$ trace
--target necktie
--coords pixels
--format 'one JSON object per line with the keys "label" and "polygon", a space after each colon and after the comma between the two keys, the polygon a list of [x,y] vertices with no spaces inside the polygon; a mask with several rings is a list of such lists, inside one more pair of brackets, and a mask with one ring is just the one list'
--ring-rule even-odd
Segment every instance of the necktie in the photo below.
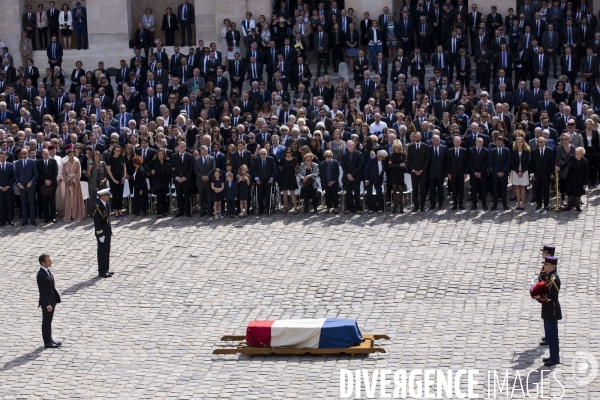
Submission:
{"label": "necktie", "polygon": [[544,149],[542,148],[540,148],[540,155],[542,159],[544,154]]}
{"label": "necktie", "polygon": [[437,158],[439,155],[439,151],[437,147],[435,149],[435,154]]}
{"label": "necktie", "polygon": [[52,58],[55,59],[56,59],[56,45],[54,42],[52,50]]}
{"label": "necktie", "polygon": [[568,44],[571,45],[572,43],[571,28],[568,28]]}
{"label": "necktie", "polygon": [[184,154],[181,154],[181,158],[183,164],[184,161]]}
{"label": "necktie", "polygon": [[257,79],[256,64],[253,64],[253,78],[256,79]]}
{"label": "necktie", "polygon": [[478,146],[477,151],[478,155],[480,155],[480,150],[481,150]]}
{"label": "necktie", "polygon": [[455,154],[457,159],[459,156],[459,150],[457,149],[455,149]]}
{"label": "necktie", "polygon": [[182,19],[185,20],[186,18],[186,5],[184,2],[182,10]]}
{"label": "necktie", "polygon": [[262,162],[263,169],[265,169],[266,165],[266,161],[264,158]]}
{"label": "necktie", "polygon": [[202,157],[203,165],[205,165],[206,161],[205,157]]}
{"label": "necktie", "polygon": [[455,40],[457,40],[453,38],[452,41],[452,53],[454,54],[456,53],[456,49]]}
{"label": "necktie", "polygon": [[125,115],[122,115],[121,118],[121,128],[125,127]]}
{"label": "necktie", "polygon": [[588,56],[588,72],[592,71],[591,70],[591,56]]}
{"label": "necktie", "polygon": [[[235,66],[235,74],[236,76],[240,75],[238,73],[239,62],[237,61],[236,61]],[[197,82],[197,77],[196,80]]]}
{"label": "necktie", "polygon": [[443,109],[445,109],[446,105],[445,106],[445,101],[443,101],[442,104]]}

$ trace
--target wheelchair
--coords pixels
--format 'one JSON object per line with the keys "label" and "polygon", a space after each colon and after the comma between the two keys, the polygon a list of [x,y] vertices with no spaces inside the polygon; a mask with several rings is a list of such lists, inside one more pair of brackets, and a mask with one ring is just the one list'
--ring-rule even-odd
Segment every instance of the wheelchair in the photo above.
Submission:
{"label": "wheelchair", "polygon": [[[268,203],[265,208],[268,214],[269,215],[274,214],[281,206],[281,195],[279,191],[279,187],[276,179],[271,186],[270,192],[267,197],[268,197]],[[258,203],[258,188],[256,184],[253,184],[251,191],[251,198],[250,202],[255,215],[258,215],[259,206]]]}

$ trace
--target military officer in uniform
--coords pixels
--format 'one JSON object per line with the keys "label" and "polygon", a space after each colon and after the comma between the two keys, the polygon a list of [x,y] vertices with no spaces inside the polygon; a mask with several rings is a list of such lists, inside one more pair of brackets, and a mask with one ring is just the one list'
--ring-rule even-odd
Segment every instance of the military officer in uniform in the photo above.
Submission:
{"label": "military officer in uniform", "polygon": [[110,211],[108,203],[110,196],[110,189],[103,189],[98,192],[99,199],[93,214],[95,234],[97,241],[98,277],[110,278],[113,274],[109,268],[110,248],[112,232],[109,219]]}
{"label": "military officer in uniform", "polygon": [[545,366],[549,367],[560,363],[559,350],[558,321],[562,319],[562,315],[559,300],[559,294],[561,283],[556,271],[558,258],[551,256],[547,256],[544,261],[544,272],[547,278],[547,294],[540,296],[534,296],[538,301],[542,303],[542,318],[544,322],[545,337],[550,349],[550,356],[543,359]]}
{"label": "military officer in uniform", "polygon": [[[543,245],[543,247],[541,250],[541,255],[543,261],[548,256],[554,256],[555,254],[555,246],[551,245]],[[547,281],[547,277],[545,272],[544,271],[544,267],[543,264],[539,274],[539,281]],[[541,340],[540,345],[543,346],[547,346],[548,344],[545,337],[542,337]]]}

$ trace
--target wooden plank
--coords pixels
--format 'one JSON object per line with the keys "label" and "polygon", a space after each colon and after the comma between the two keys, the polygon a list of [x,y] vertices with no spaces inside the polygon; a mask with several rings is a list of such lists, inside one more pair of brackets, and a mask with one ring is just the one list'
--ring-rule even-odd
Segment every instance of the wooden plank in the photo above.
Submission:
{"label": "wooden plank", "polygon": [[247,338],[244,336],[231,335],[228,335],[224,336],[219,340],[224,341],[243,341]]}

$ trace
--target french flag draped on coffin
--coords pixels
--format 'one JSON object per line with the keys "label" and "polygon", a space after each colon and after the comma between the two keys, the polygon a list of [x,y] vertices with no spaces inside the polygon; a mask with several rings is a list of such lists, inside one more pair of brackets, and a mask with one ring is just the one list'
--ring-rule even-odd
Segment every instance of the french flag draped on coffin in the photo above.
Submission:
{"label": "french flag draped on coffin", "polygon": [[249,323],[246,333],[246,341],[248,345],[256,347],[284,347],[307,348],[346,348],[352,346],[358,346],[362,341],[362,335],[355,320],[322,318],[323,319],[299,319],[254,321]]}

